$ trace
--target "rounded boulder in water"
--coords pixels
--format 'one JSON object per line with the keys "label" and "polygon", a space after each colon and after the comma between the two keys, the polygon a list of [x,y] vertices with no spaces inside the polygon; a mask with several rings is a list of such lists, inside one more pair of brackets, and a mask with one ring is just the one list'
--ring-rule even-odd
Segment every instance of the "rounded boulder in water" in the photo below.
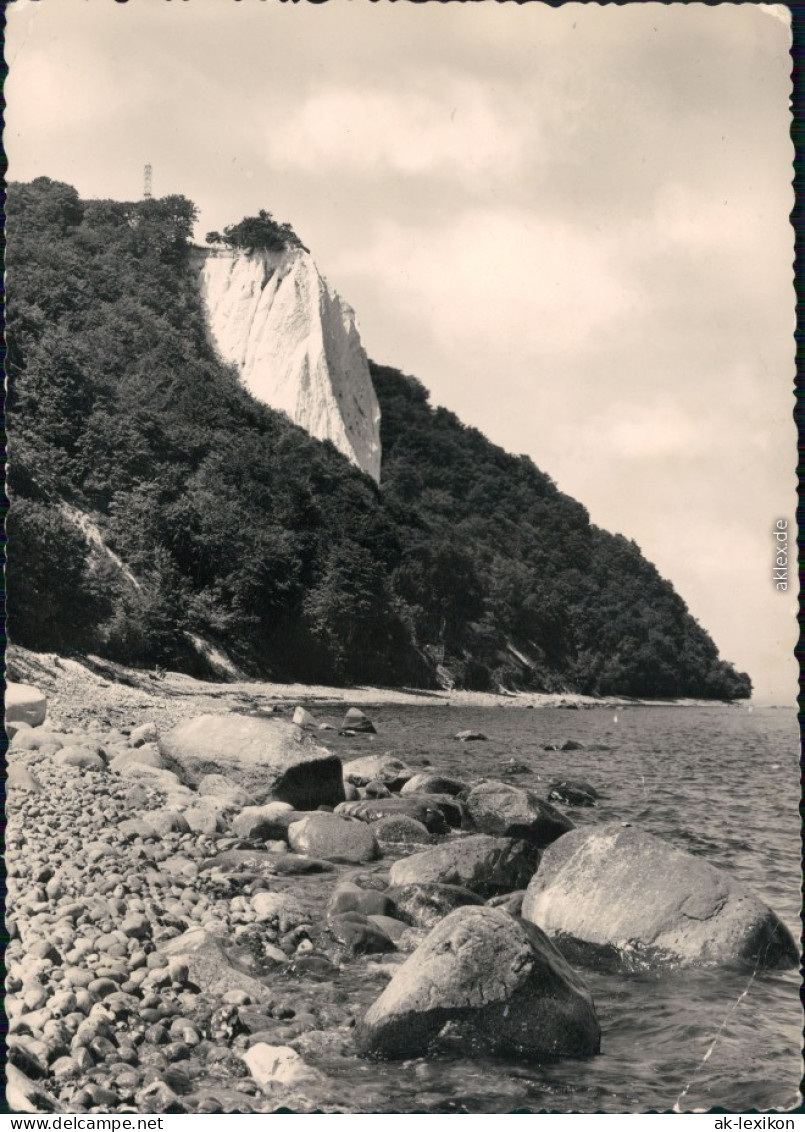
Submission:
{"label": "rounded boulder in water", "polygon": [[472,820],[479,830],[492,835],[522,838],[539,847],[544,847],[574,828],[573,823],[547,802],[541,799],[532,791],[507,783],[496,781],[485,781],[476,786],[467,796],[466,806]]}
{"label": "rounded boulder in water", "polygon": [[539,925],[578,961],[596,963],[602,955],[617,955],[628,966],[748,964],[766,968],[795,967],[800,956],[792,935],[774,912],[730,876],[697,856],[691,855],[642,830],[615,823],[573,830],[546,849],[539,870],[528,886],[522,909],[523,918]]}
{"label": "rounded boulder in water", "polygon": [[468,1037],[494,1051],[528,1057],[591,1056],[600,1050],[600,1030],[591,996],[583,982],[539,929],[515,919],[500,909],[485,907],[458,907],[438,924],[392,978],[385,990],[370,1008],[357,1029],[356,1042],[360,1052],[377,1057],[406,1058],[423,1055],[448,1021],[457,1024]]}
{"label": "rounded boulder in water", "polygon": [[364,712],[356,708],[349,708],[345,715],[341,725],[341,730],[348,730],[357,733],[361,733],[376,734],[376,728],[370,719],[366,716]]}
{"label": "rounded boulder in water", "polygon": [[599,797],[597,790],[585,780],[573,779],[563,779],[552,783],[548,788],[548,800],[561,802],[573,806],[587,807],[595,805]]}
{"label": "rounded boulder in water", "polygon": [[536,870],[539,860],[539,852],[533,845],[521,840],[494,837],[482,834],[455,839],[395,862],[390,871],[390,883],[394,886],[429,883],[456,885],[484,897],[520,889],[526,886]]}

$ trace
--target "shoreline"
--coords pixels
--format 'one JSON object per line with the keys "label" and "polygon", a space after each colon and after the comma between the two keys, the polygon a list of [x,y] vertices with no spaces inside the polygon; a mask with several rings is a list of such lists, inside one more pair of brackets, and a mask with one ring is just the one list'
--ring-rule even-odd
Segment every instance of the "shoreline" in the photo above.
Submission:
{"label": "shoreline", "polygon": [[368,685],[343,688],[324,685],[247,680],[219,683],[175,672],[156,672],[128,667],[93,656],[76,659],[53,653],[38,653],[12,645],[8,653],[8,679],[36,685],[47,694],[50,706],[49,719],[74,723],[106,711],[111,724],[120,715],[133,724],[146,716],[164,725],[207,712],[263,710],[296,706],[342,707],[425,706],[465,709],[527,709],[563,708],[569,710],[669,707],[748,707],[747,703],[692,699],[654,700],[616,696],[596,697],[573,693],[506,692],[502,693],[404,688],[385,688]]}

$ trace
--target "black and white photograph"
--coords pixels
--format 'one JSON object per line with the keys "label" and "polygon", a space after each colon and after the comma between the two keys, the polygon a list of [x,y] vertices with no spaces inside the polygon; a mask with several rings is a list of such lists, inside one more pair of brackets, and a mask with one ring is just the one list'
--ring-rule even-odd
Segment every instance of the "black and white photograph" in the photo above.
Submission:
{"label": "black and white photograph", "polygon": [[796,478],[791,11],[779,4],[190,0],[11,0],[6,7],[7,636],[6,640],[6,1114],[126,1118],[80,1128],[164,1127],[136,1119],[274,1114],[422,1115],[766,1113],[793,1130],[802,1073]]}

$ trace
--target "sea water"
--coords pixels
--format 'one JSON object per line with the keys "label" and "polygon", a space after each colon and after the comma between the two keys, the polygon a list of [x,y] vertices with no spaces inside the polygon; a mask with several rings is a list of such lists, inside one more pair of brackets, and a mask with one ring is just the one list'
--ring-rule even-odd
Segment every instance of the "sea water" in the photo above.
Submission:
{"label": "sea water", "polygon": [[[544,795],[551,781],[568,776],[588,779],[603,795],[595,809],[565,809],[577,825],[626,820],[723,869],[771,906],[799,940],[800,878],[798,727],[795,710],[730,706],[596,707],[589,710],[383,706],[368,709],[379,733],[373,737],[336,740],[342,758],[388,750],[419,767],[426,758],[434,768],[464,779],[503,778]],[[443,1037],[431,1056],[399,1063],[379,1063],[334,1054],[328,1067],[353,1111],[442,1112],[582,1111],[595,1112],[693,1111],[718,1107],[733,1111],[788,1109],[799,1103],[802,1019],[799,973],[684,969],[674,973],[634,974],[583,972],[594,997],[603,1035],[600,1057],[543,1064],[488,1056]],[[388,975],[371,978],[357,973],[344,981],[357,1013],[368,1007],[384,986]],[[453,736],[462,729],[480,730],[489,738],[484,742],[459,743]],[[583,748],[565,752],[543,749],[571,739]]]}

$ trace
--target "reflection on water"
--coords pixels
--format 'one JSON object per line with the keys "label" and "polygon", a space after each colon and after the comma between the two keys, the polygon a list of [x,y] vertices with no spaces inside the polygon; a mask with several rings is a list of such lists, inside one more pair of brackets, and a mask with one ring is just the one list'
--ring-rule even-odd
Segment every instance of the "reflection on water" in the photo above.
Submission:
{"label": "reflection on water", "polygon": [[[576,823],[628,820],[725,869],[769,903],[799,938],[800,879],[798,726],[794,711],[735,707],[687,708],[617,708],[580,711],[558,710],[422,708],[385,705],[370,712],[380,733],[372,739],[340,739],[340,753],[392,750],[413,763],[429,763],[458,777],[504,777],[512,760],[530,769],[510,780],[544,793],[549,781],[564,776],[586,778],[605,795],[595,809],[569,811]],[[344,1087],[344,1105],[355,1111],[442,1112],[508,1112],[518,1109],[624,1112],[671,1109],[678,1100],[682,1112],[719,1106],[733,1111],[787,1109],[798,1103],[802,1022],[798,972],[760,974],[751,979],[748,972],[685,970],[661,975],[587,973],[603,1030],[602,1055],[591,1060],[535,1064],[489,1058],[443,1038],[431,1059],[379,1065],[354,1058],[349,1051],[324,1065]],[[356,1013],[369,1006],[385,982],[357,972],[344,980]],[[487,743],[462,744],[452,738],[462,728],[478,729],[490,737]],[[585,749],[563,752],[542,749],[571,738]]]}

